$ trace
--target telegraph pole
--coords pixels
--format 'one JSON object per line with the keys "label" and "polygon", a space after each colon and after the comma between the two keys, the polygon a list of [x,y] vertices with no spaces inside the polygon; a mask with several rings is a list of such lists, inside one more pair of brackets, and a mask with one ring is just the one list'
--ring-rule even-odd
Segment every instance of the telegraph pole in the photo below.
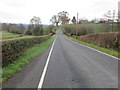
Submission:
{"label": "telegraph pole", "polygon": [[117,20],[118,24],[118,31],[119,33],[120,25],[120,0],[118,3],[118,22]]}
{"label": "telegraph pole", "polygon": [[79,13],[77,13],[77,25],[78,23],[78,17]]}
{"label": "telegraph pole", "polygon": [[77,30],[78,18],[78,14],[77,12],[77,16],[76,25],[76,40],[77,38]]}

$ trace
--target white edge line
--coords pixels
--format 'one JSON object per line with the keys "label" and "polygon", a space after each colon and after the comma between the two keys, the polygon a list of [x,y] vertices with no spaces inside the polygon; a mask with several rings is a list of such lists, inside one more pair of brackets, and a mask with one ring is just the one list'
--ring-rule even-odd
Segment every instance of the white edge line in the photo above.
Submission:
{"label": "white edge line", "polygon": [[43,71],[40,81],[38,85],[38,90],[40,90],[42,87],[44,80],[47,69],[49,61],[50,61],[50,57],[53,49],[54,43],[55,45],[56,37],[53,43],[50,51],[48,57],[44,68]]}
{"label": "white edge line", "polygon": [[86,47],[95,51],[100,52],[98,53],[104,54],[115,59],[120,60],[120,59],[116,57],[109,54],[103,52],[94,48],[87,46],[77,42],[70,39],[68,39],[84,47]]}
{"label": "white edge line", "polygon": [[120,60],[120,59],[116,57],[109,54],[103,52],[94,48],[87,46],[80,44],[81,45],[85,47],[89,48],[98,52],[106,55],[115,59],[116,59]]}

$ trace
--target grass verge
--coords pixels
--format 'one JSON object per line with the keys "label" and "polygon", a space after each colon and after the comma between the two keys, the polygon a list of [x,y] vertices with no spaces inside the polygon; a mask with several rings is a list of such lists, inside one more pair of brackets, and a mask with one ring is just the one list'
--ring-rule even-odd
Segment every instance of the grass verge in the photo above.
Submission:
{"label": "grass verge", "polygon": [[33,60],[33,58],[34,58],[46,50],[53,42],[55,36],[52,37],[48,40],[40,44],[38,44],[33,47],[26,50],[23,54],[23,55],[18,58],[14,63],[7,65],[7,66],[0,69],[0,75],[2,72],[2,79],[0,76],[0,84],[4,82],[10,78],[15,74],[20,71],[21,71],[22,67],[23,67]]}
{"label": "grass verge", "polygon": [[109,54],[118,58],[120,58],[120,53],[116,51],[115,51],[105,48],[92,44],[81,41],[77,40],[77,39],[70,37],[66,35],[65,36],[72,40],[84,45],[94,48],[103,52]]}

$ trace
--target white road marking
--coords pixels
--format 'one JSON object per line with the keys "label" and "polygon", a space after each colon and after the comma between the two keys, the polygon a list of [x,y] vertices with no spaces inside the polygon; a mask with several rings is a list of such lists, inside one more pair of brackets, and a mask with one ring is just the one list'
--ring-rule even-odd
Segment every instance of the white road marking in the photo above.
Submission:
{"label": "white road marking", "polygon": [[74,41],[70,39],[67,39],[73,41],[75,43],[80,45],[84,47],[86,47],[90,49],[98,52],[102,54],[106,55],[115,59],[120,60],[120,59],[116,57],[109,54],[103,52],[94,48],[84,45],[80,43]]}
{"label": "white road marking", "polygon": [[120,60],[120,59],[116,57],[109,54],[103,52],[91,47],[80,44],[81,45],[85,47],[89,48],[98,52],[106,55],[115,59]]}
{"label": "white road marking", "polygon": [[43,71],[40,81],[38,85],[38,89],[36,90],[40,90],[42,87],[44,80],[47,69],[50,59],[51,54],[56,40],[56,38],[53,43],[50,51],[48,57],[44,68]]}

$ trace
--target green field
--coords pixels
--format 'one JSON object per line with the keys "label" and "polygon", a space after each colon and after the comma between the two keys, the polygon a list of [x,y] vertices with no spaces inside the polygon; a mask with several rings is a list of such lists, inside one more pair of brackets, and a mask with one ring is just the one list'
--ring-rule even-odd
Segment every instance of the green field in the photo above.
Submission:
{"label": "green field", "polygon": [[112,24],[108,23],[100,23],[96,24],[92,23],[87,23],[83,24],[66,24],[62,26],[64,32],[69,33],[72,35],[82,36],[83,35],[94,33],[109,32],[119,32],[120,30],[119,29],[119,25],[116,23]]}
{"label": "green field", "polygon": [[30,35],[25,35],[21,37],[20,34],[11,33],[6,31],[0,31],[0,39],[6,39],[17,38],[30,37],[32,36]]}
{"label": "green field", "polygon": [[[93,24],[94,28],[94,33],[105,32],[118,32],[119,30],[118,29],[118,25],[116,24],[112,24],[114,25],[105,23],[103,24]],[[112,27],[113,25],[113,29],[112,31]]]}
{"label": "green field", "polygon": [[103,24],[94,24],[95,29],[94,30],[95,33],[100,32],[101,32],[102,29],[103,31]]}

